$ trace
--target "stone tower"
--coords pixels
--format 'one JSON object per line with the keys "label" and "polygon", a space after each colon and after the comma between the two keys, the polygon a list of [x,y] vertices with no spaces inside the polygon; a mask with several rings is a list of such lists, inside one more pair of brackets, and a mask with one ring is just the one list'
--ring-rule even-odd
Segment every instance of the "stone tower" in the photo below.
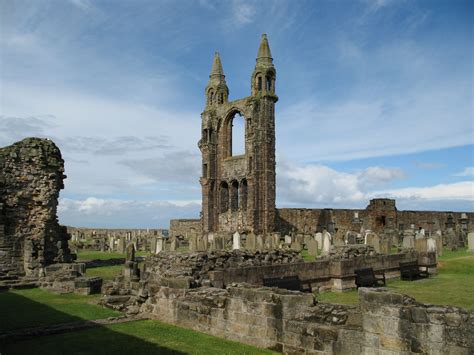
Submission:
{"label": "stone tower", "polygon": [[[244,232],[252,231],[257,234],[273,232],[275,227],[275,106],[278,99],[275,93],[275,84],[276,72],[268,43],[267,36],[263,33],[257,57],[255,68],[251,77],[251,96],[228,102],[229,93],[219,54],[215,54],[209,82],[206,88],[206,106],[202,114],[202,136],[198,144],[202,154],[202,176],[200,180],[202,188],[202,214],[203,232],[239,231]],[[235,155],[232,151],[232,133],[235,119],[239,119],[244,118],[245,134],[245,154]]]}

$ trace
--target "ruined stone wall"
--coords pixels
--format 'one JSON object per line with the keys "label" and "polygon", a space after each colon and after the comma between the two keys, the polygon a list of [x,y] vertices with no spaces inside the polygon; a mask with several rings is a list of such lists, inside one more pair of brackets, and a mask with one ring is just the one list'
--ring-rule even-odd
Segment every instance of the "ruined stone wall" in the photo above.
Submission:
{"label": "ruined stone wall", "polygon": [[37,276],[46,265],[58,262],[70,262],[73,258],[68,247],[69,236],[65,227],[59,225],[56,213],[57,209],[59,190],[63,188],[64,170],[64,163],[59,150],[53,142],[46,139],[28,138],[0,150],[0,275],[21,276]]}
{"label": "ruined stone wall", "polygon": [[315,302],[314,295],[291,291],[250,286],[245,284],[235,284],[225,289],[203,288],[184,291],[167,287],[150,286],[148,298],[139,307],[139,311],[165,322],[179,325],[198,331],[264,348],[270,348],[287,353],[326,354],[371,354],[380,353],[407,354],[412,353],[435,354],[471,354],[474,349],[474,312],[455,307],[426,305],[418,303],[410,297],[383,289],[359,289],[360,306],[347,306]]}
{"label": "ruined stone wall", "polygon": [[200,235],[202,232],[202,224],[200,219],[175,219],[171,220],[170,219],[169,237],[176,237],[181,236],[187,239],[191,236]]}
{"label": "ruined stone wall", "polygon": [[196,287],[209,280],[209,273],[215,270],[221,270],[236,269],[244,267],[259,267],[271,265],[282,265],[300,263],[303,261],[298,252],[289,250],[288,251],[278,250],[256,252],[236,250],[230,251],[221,250],[219,251],[209,252],[183,253],[163,252],[147,257],[145,261],[145,268],[146,272],[144,279],[148,280],[175,279],[180,278],[189,286]]}
{"label": "ruined stone wall", "polygon": [[296,233],[311,234],[322,231],[323,227],[332,233],[336,230],[343,234],[349,230],[359,232],[362,228],[380,233],[387,229],[404,230],[412,227],[416,230],[421,227],[427,232],[444,231],[448,227],[450,219],[452,220],[452,228],[460,230],[474,230],[474,212],[465,212],[466,218],[462,218],[463,213],[459,212],[437,211],[398,211],[395,206],[395,201],[388,199],[373,199],[366,209],[313,209],[283,208],[277,209],[276,230],[283,234]]}

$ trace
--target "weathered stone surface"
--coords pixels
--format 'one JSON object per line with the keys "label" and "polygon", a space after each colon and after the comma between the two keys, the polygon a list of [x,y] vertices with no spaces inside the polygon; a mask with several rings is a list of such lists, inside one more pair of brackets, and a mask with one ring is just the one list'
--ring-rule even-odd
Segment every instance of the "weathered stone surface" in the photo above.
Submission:
{"label": "weathered stone surface", "polygon": [[64,170],[64,162],[58,148],[51,140],[35,138],[28,138],[0,150],[0,275],[40,276],[44,267],[52,263],[65,262],[71,262],[73,258],[68,246],[69,236],[65,227],[59,226],[56,214],[58,202],[59,190],[63,188]]}

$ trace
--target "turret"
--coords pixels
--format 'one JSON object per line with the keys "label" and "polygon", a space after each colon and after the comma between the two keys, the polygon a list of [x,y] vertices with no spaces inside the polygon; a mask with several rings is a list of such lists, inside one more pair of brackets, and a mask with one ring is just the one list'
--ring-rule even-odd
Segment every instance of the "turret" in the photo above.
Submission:
{"label": "turret", "polygon": [[256,60],[256,63],[254,71],[252,75],[252,81],[251,90],[253,96],[262,95],[269,95],[274,96],[276,102],[277,98],[275,94],[275,85],[276,71],[273,64],[273,58],[272,58],[267,36],[266,34],[262,34],[262,36]]}
{"label": "turret", "polygon": [[225,80],[225,76],[223,70],[221,60],[218,52],[215,52],[214,58],[209,81],[206,90],[206,107],[222,104],[228,102],[229,91]]}

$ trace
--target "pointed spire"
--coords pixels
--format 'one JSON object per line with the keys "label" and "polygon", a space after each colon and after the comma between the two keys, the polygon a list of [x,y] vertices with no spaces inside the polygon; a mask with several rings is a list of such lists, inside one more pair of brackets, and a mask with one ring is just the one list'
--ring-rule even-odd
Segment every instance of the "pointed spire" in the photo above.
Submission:
{"label": "pointed spire", "polygon": [[262,36],[258,53],[256,61],[257,61],[257,64],[273,65],[273,58],[272,58],[270,49],[266,34],[262,34]]}
{"label": "pointed spire", "polygon": [[210,78],[221,78],[225,77],[224,74],[220,57],[218,52],[216,50],[215,54],[211,71]]}

